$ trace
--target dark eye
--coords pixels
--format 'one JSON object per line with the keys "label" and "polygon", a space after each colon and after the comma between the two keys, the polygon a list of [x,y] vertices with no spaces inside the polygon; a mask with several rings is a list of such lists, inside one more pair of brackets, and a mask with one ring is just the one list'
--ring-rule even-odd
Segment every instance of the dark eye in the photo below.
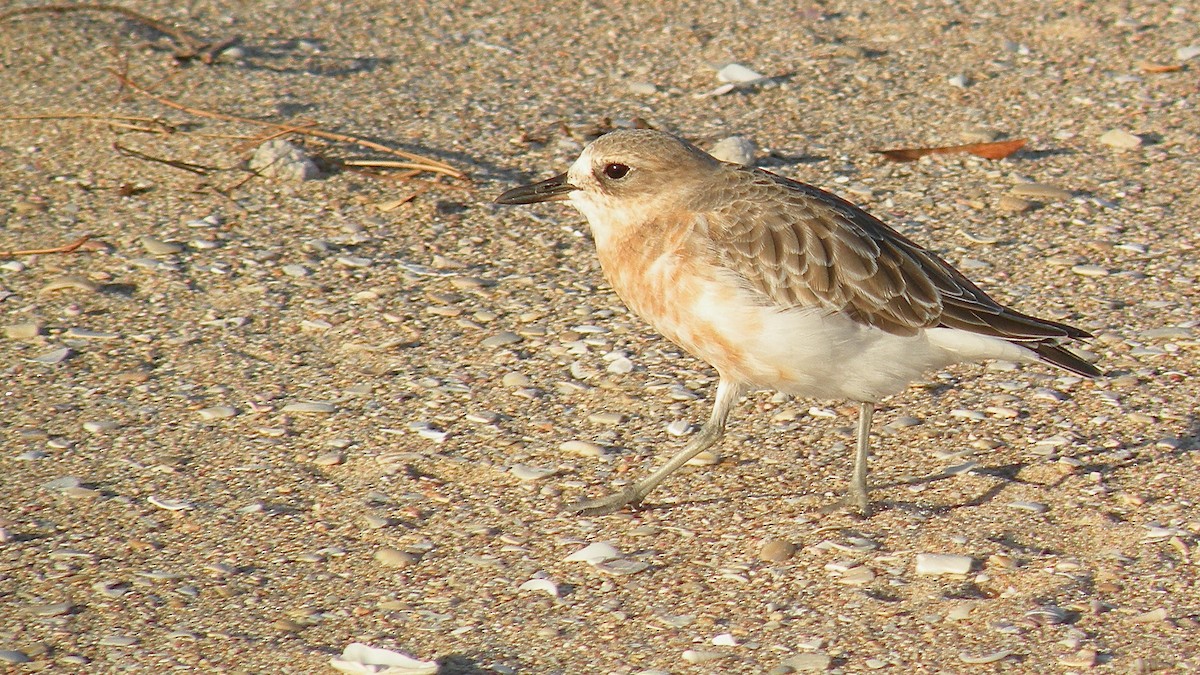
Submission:
{"label": "dark eye", "polygon": [[614,180],[618,180],[626,176],[630,172],[630,167],[626,165],[617,163],[610,163],[605,166],[603,170],[604,175],[609,178]]}

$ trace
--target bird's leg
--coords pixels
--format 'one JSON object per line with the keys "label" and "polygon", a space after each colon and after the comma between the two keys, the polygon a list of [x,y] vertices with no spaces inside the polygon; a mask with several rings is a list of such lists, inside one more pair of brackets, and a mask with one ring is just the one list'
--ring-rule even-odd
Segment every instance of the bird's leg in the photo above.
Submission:
{"label": "bird's leg", "polygon": [[637,505],[654,489],[669,476],[698,454],[715,444],[724,434],[727,417],[742,394],[742,386],[722,377],[718,386],[714,406],[709,419],[685,448],[649,476],[620,492],[605,497],[580,501],[567,507],[568,511],[585,515],[603,515],[615,512],[627,504]]}
{"label": "bird's leg", "polygon": [[868,470],[868,458],[870,446],[870,433],[875,404],[863,401],[860,405],[860,412],[857,430],[857,446],[853,471],[846,496],[837,502],[821,509],[822,512],[831,512],[845,508],[858,511],[863,518],[869,517],[870,513],[867,478]]}
{"label": "bird's leg", "polygon": [[857,507],[863,518],[870,516],[870,506],[867,481],[870,441],[870,434],[874,409],[873,403],[863,401],[860,405],[860,411],[857,435],[857,446],[853,471],[847,495],[848,505]]}

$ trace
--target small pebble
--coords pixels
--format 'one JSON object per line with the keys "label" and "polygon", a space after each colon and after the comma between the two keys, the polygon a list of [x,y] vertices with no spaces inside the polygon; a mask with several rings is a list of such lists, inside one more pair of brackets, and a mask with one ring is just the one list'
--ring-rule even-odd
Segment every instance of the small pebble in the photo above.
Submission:
{"label": "small pebble", "polygon": [[1004,195],[999,198],[997,202],[997,208],[1002,211],[1013,213],[1018,213],[1027,211],[1034,207],[1031,201],[1012,195]]}
{"label": "small pebble", "polygon": [[567,556],[563,560],[569,562],[580,561],[589,563],[594,565],[605,561],[622,558],[623,554],[612,545],[606,542],[595,542]]}
{"label": "small pebble", "polygon": [[1168,618],[1168,612],[1164,607],[1149,611],[1135,615],[1130,619],[1135,623],[1154,623],[1164,621]]}
{"label": "small pebble", "polygon": [[1200,55],[1200,45],[1193,45],[1179,48],[1175,51],[1176,59],[1182,62],[1190,60]]}
{"label": "small pebble", "polygon": [[525,464],[515,464],[508,471],[522,481],[534,481],[543,479],[557,473],[557,469],[530,466]]}
{"label": "small pebble", "polygon": [[719,659],[724,658],[728,655],[722,652],[703,650],[696,650],[688,649],[683,652],[682,659],[691,664],[698,664],[707,663]]}
{"label": "small pebble", "polygon": [[1109,270],[1101,266],[1092,264],[1079,264],[1071,267],[1071,271],[1078,275],[1092,277],[1104,277],[1110,274]]}
{"label": "small pebble", "polygon": [[971,79],[966,74],[957,74],[950,77],[947,81],[951,86],[959,88],[965,88],[971,85],[972,83]]}
{"label": "small pebble", "polygon": [[76,606],[72,603],[68,602],[62,602],[58,603],[48,603],[28,606],[27,611],[34,616],[49,617],[60,616],[68,614],[75,610]]}
{"label": "small pebble", "polygon": [[288,141],[280,139],[273,139],[258,146],[249,162],[249,168],[261,175],[288,181],[305,181],[320,177],[320,170],[302,149]]}
{"label": "small pebble", "polygon": [[8,325],[4,327],[4,333],[6,338],[18,340],[25,340],[34,338],[40,335],[43,330],[43,323],[36,322],[27,322]]}
{"label": "small pebble", "polygon": [[99,289],[99,285],[81,276],[75,275],[66,275],[52,280],[46,284],[40,289],[38,294],[70,289],[91,292],[95,292]]}
{"label": "small pebble", "polygon": [[1092,649],[1083,649],[1071,655],[1065,656],[1059,658],[1059,663],[1070,668],[1091,668],[1095,666],[1097,661],[1097,652]]}
{"label": "small pebble", "polygon": [[585,441],[577,440],[570,440],[562,443],[559,447],[564,452],[581,456],[590,457],[599,457],[606,454],[605,448],[597,444]]}
{"label": "small pebble", "polygon": [[500,347],[514,344],[522,340],[521,336],[508,330],[489,337],[482,340],[480,344],[485,347]]}
{"label": "small pebble", "polygon": [[29,663],[32,659],[28,655],[23,652],[14,650],[0,650],[0,663],[15,664]]}
{"label": "small pebble", "polygon": [[732,136],[721,140],[710,149],[709,154],[721,161],[735,164],[748,166],[753,165],[757,151],[756,145],[750,140],[741,136]]}
{"label": "small pebble", "polygon": [[970,556],[947,554],[921,553],[916,555],[916,574],[921,575],[940,575],[949,574],[964,575],[969,573],[975,561]]}
{"label": "small pebble", "polygon": [[549,579],[541,578],[535,578],[525,582],[518,587],[519,590],[528,591],[543,592],[553,597],[558,597],[558,585]]}
{"label": "small pebble", "polygon": [[807,653],[797,654],[782,661],[780,665],[792,669],[784,672],[819,672],[828,670],[832,663],[832,656],[821,652],[814,653]]}
{"label": "small pebble", "polygon": [[974,655],[963,652],[959,654],[959,659],[965,663],[976,665],[981,665],[995,663],[1007,657],[1012,654],[1012,650],[1000,650],[991,653],[980,655]]}
{"label": "small pebble", "polygon": [[143,248],[149,253],[156,255],[169,255],[178,253],[184,250],[183,246],[177,243],[167,242],[151,236],[142,236],[139,240]]}
{"label": "small pebble", "polygon": [[212,407],[204,408],[197,411],[198,415],[204,420],[212,420],[223,419],[235,416],[239,412],[231,406],[214,406]]}
{"label": "small pebble", "polygon": [[334,466],[342,464],[344,462],[345,458],[343,453],[335,451],[320,453],[313,461],[313,464],[320,466]]}
{"label": "small pebble", "polygon": [[1117,149],[1128,150],[1136,149],[1142,146],[1144,140],[1140,137],[1120,129],[1113,129],[1103,134],[1099,139],[1101,143]]}
{"label": "small pebble", "polygon": [[782,562],[791,558],[794,554],[796,550],[796,546],[792,543],[784,540],[776,539],[768,539],[763,544],[758,555],[762,560],[772,562]]}
{"label": "small pebble", "polygon": [[139,641],[137,637],[118,635],[114,635],[112,636],[107,636],[100,639],[97,644],[101,646],[111,646],[124,647],[136,645]]}
{"label": "small pebble", "polygon": [[283,412],[322,414],[329,414],[337,411],[337,407],[332,404],[323,402],[303,401],[290,402],[282,408]]}
{"label": "small pebble", "polygon": [[717,74],[717,78],[720,82],[738,84],[746,84],[758,82],[765,79],[764,76],[740,64],[734,63],[730,63],[719,70]]}
{"label": "small pebble", "polygon": [[699,453],[685,463],[689,466],[710,466],[719,463],[721,459],[720,455],[708,450]]}
{"label": "small pebble", "polygon": [[599,412],[588,415],[588,421],[595,424],[610,426],[618,425],[625,421],[625,416],[619,413],[611,412]]}
{"label": "small pebble", "polygon": [[375,560],[386,567],[402,568],[411,566],[419,561],[419,556],[409,552],[387,547],[377,549],[374,555]]}
{"label": "small pebble", "polygon": [[72,353],[70,349],[65,347],[52,350],[33,357],[27,360],[31,362],[46,364],[50,365],[60,363],[66,360]]}

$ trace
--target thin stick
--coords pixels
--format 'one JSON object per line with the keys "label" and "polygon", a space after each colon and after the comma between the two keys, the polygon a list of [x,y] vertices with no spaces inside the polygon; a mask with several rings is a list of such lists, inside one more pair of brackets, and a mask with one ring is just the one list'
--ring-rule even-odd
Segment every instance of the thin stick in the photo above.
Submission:
{"label": "thin stick", "polygon": [[219,170],[213,167],[208,167],[180,160],[175,160],[156,157],[133,149],[122,146],[118,143],[114,142],[112,148],[120,153],[142,160],[159,163],[175,168],[199,175],[206,176],[210,171]]}
{"label": "thin stick", "polygon": [[79,239],[72,243],[52,248],[19,250],[9,251],[0,251],[0,258],[15,257],[30,255],[38,255],[62,253],[67,253],[75,251],[90,239],[92,235],[84,235]]}
{"label": "thin stick", "polygon": [[235,42],[237,38],[228,38],[215,42],[208,42],[201,40],[182,30],[166,23],[122,6],[100,3],[83,3],[67,5],[47,5],[22,8],[0,13],[0,21],[5,21],[18,16],[42,13],[63,13],[83,11],[91,11],[115,13],[142,24],[173,39],[182,49],[175,49],[175,57],[184,60],[199,57],[204,63],[211,63],[217,54]]}
{"label": "thin stick", "polygon": [[467,175],[449,165],[430,158],[385,146],[381,144],[354,136],[317,129],[257,120],[188,106],[149,91],[117,71],[109,69],[111,74],[132,90],[169,107],[197,116],[233,122],[254,124],[280,130],[289,130],[294,133],[353,144],[373,150],[400,157],[422,166],[423,170],[447,175],[459,179],[466,179]]}

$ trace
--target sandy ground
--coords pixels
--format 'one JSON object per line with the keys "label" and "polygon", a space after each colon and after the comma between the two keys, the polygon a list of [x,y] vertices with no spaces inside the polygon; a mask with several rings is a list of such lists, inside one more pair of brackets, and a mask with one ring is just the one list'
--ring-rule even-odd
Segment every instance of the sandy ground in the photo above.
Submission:
{"label": "sandy ground", "polygon": [[[0,259],[0,671],[317,673],[355,640],[439,662],[448,673],[1001,672],[1190,672],[1200,669],[1200,588],[1196,306],[1200,135],[1197,3],[724,3],[262,2],[184,2],[133,1],[128,6],[206,40],[237,39],[210,64],[178,61],[164,35],[134,20],[99,12],[22,16],[0,23],[0,250],[38,249],[94,236],[79,252]],[[675,432],[707,416],[717,376],[630,315],[604,282],[582,219],[560,205],[502,209],[490,203],[503,189],[562,171],[594,133],[638,120],[709,146],[733,134],[755,141],[761,167],[837,191],[943,255],[1004,302],[1089,329],[1106,378],[1086,382],[1040,366],[964,366],[937,373],[886,403],[877,416],[873,475],[879,512],[867,521],[816,512],[840,493],[849,474],[853,406],[754,393],[739,405],[715,466],[689,469],[663,486],[644,511],[590,519],[561,514],[561,504],[641,476],[685,442]],[[249,175],[243,162],[269,131],[177,111],[122,87],[109,68],[188,106],[274,122],[307,122],[450,163],[472,179],[338,171],[302,184]],[[952,154],[894,165],[871,150],[956,143],[1027,137],[1027,148],[1003,161]],[[325,162],[387,156],[339,141],[290,137]],[[715,96],[717,68],[737,62],[771,79]],[[920,553],[969,556],[967,574],[918,575]],[[591,542],[608,542],[624,556],[607,566],[563,559]],[[1110,146],[1112,129],[1136,136],[1128,149]]]}

